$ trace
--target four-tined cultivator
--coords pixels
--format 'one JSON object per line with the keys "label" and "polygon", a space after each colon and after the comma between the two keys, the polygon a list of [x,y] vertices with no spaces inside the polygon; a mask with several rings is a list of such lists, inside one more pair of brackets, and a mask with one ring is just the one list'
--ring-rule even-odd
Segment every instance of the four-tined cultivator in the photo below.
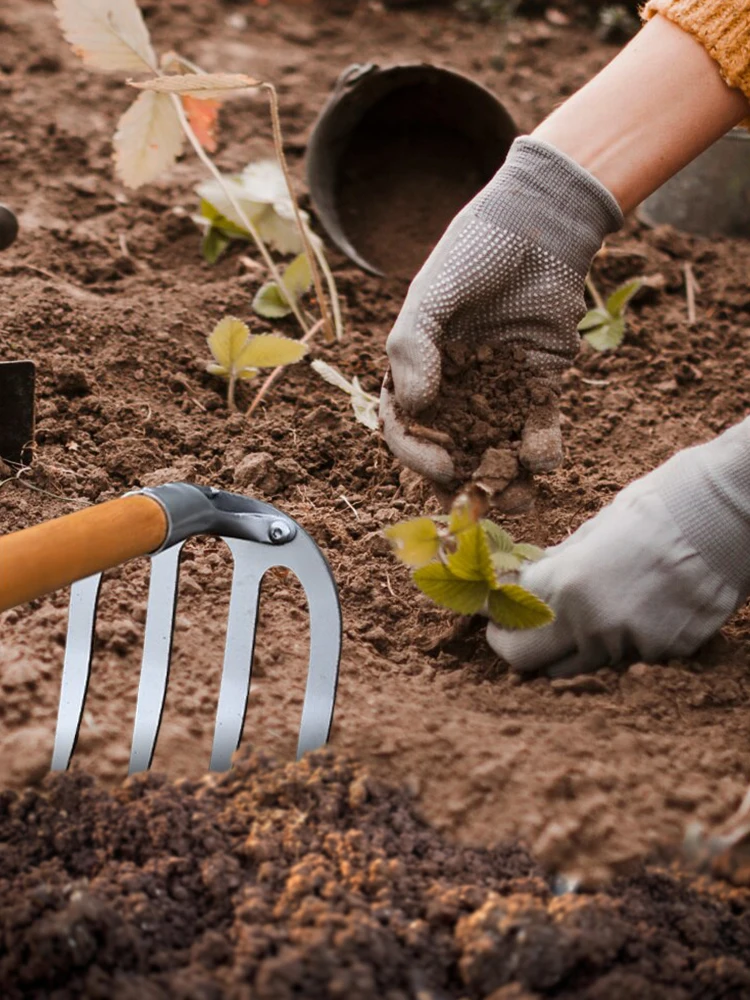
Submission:
{"label": "four-tined cultivator", "polygon": [[51,769],[66,770],[73,752],[83,712],[90,672],[99,592],[103,571],[137,556],[150,555],[151,566],[141,670],[130,759],[129,774],[150,767],[163,712],[171,656],[181,549],[192,535],[218,535],[229,548],[234,562],[222,674],[210,769],[226,770],[240,742],[250,685],[261,582],[266,570],[283,566],[297,575],[306,593],[310,620],[310,648],[308,672],[298,740],[298,756],[326,743],[331,728],[341,649],[341,609],[331,569],[314,541],[296,522],[269,504],[211,488],[179,482],[133,492],[119,498],[0,538],[0,612],[72,583],[59,709]]}

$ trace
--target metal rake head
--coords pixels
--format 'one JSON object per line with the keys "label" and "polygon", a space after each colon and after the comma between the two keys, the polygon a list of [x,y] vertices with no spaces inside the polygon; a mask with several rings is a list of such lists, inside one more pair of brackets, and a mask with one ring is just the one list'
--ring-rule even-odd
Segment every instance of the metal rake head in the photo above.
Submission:
{"label": "metal rake head", "polygon": [[[298,740],[297,757],[326,743],[333,717],[341,649],[341,609],[335,582],[326,560],[314,541],[297,523],[269,504],[215,489],[178,483],[135,491],[159,503],[167,517],[167,535],[161,547],[152,556],[141,670],[128,774],[149,769],[163,713],[171,655],[181,550],[187,538],[202,534],[219,536],[229,547],[234,562],[223,664],[210,770],[227,770],[241,739],[250,683],[261,584],[264,573],[273,566],[285,567],[295,573],[306,592],[310,621],[309,665]],[[60,702],[51,770],[66,770],[72,757],[82,717],[90,672],[101,572],[72,584]]]}

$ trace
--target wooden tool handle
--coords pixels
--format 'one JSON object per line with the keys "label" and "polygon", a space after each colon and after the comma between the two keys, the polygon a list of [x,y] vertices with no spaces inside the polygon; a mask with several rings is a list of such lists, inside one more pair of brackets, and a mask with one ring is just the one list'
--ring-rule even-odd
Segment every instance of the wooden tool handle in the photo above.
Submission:
{"label": "wooden tool handle", "polygon": [[77,580],[115,566],[131,558],[152,552],[160,547],[166,537],[168,527],[166,515],[157,501],[145,495],[132,495],[98,505],[16,532],[0,537],[0,612],[68,585]]}

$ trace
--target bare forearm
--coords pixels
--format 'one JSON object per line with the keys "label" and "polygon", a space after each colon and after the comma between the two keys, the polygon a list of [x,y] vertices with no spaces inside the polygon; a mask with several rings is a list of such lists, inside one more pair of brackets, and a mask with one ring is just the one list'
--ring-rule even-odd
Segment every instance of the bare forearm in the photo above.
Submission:
{"label": "bare forearm", "polygon": [[750,112],[750,104],[741,91],[729,87],[721,77],[718,66],[693,37],[661,16],[655,16],[603,71],[556,110],[534,131],[533,136],[562,150],[591,173],[614,194],[624,213],[629,211]]}

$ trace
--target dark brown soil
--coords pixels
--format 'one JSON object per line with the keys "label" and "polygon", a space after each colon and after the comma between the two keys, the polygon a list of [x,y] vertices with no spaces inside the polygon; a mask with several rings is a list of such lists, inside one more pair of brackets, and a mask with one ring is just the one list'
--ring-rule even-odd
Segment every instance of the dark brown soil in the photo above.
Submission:
{"label": "dark brown soil", "polygon": [[419,128],[411,126],[385,133],[381,130],[372,135],[363,130],[346,152],[339,193],[341,224],[352,244],[366,261],[385,274],[405,278],[413,277],[427,258],[452,218],[481,188],[484,178],[475,163],[477,157],[473,145],[463,136],[440,129]]}
{"label": "dark brown soil", "polygon": [[506,1000],[545,996],[596,1000],[633,998],[742,997],[750,988],[750,893],[698,889],[677,872],[649,870],[596,896],[557,896],[524,851],[512,846],[490,851],[451,846],[417,816],[410,795],[374,780],[360,765],[323,750],[283,769],[258,755],[242,757],[229,774],[173,784],[156,775],[142,775],[110,794],[84,775],[48,778],[39,790],[0,793],[0,989],[5,1000],[52,997],[286,1000],[391,1000],[460,998]]}
{"label": "dark brown soil", "polygon": [[[0,531],[13,531],[141,486],[180,478],[237,490],[275,503],[309,529],[330,560],[342,593],[346,637],[332,747],[357,763],[321,759],[259,778],[238,771],[251,802],[239,820],[212,803],[219,792],[143,779],[123,790],[139,671],[147,566],[134,560],[104,581],[93,676],[72,776],[31,791],[48,767],[60,681],[67,595],[61,592],[0,615],[0,779],[17,793],[0,839],[0,876],[16,886],[1,893],[0,961],[11,981],[4,995],[130,997],[287,995],[302,978],[297,996],[340,996],[357,996],[352,977],[392,999],[493,996],[489,968],[512,983],[492,1000],[538,996],[747,996],[747,891],[639,865],[679,844],[688,821],[719,822],[737,807],[750,777],[749,615],[743,608],[709,646],[694,657],[566,681],[519,683],[492,654],[475,624],[464,630],[417,592],[380,532],[385,524],[438,509],[429,495],[353,417],[348,403],[303,363],[285,375],[250,422],[226,413],[223,386],[205,372],[207,334],[222,314],[240,315],[256,332],[270,328],[249,309],[261,276],[241,263],[242,246],[210,268],[200,258],[193,187],[205,175],[196,159],[187,156],[171,175],[139,192],[124,192],[112,178],[110,136],[132,95],[113,78],[86,72],[62,43],[48,2],[10,0],[0,13],[0,160],[6,201],[20,214],[20,239],[0,257],[2,359],[35,358],[39,371],[38,432],[33,466],[0,486]],[[624,345],[612,356],[584,350],[563,383],[566,466],[540,482],[535,512],[508,525],[517,536],[542,545],[562,540],[632,480],[681,447],[708,439],[745,415],[750,404],[749,242],[694,239],[630,222],[595,268],[603,292],[634,274],[662,272],[666,286],[634,300]],[[272,5],[154,0],[145,11],[159,51],[174,46],[209,70],[248,72],[278,82],[291,167],[299,180],[307,132],[341,68],[355,61],[434,60],[474,75],[498,94],[522,129],[528,129],[613,55],[584,27],[536,20],[512,24],[501,71],[498,33],[442,10],[386,11],[376,4]],[[172,777],[201,781],[210,755],[230,574],[228,553],[215,541],[186,548],[172,674],[154,768]],[[308,876],[280,894],[295,867],[346,828],[386,844],[401,836],[404,791],[382,792],[352,810],[309,806],[307,793],[280,799],[275,791],[315,768],[332,788],[349,786],[361,768],[413,794],[428,823],[425,848],[383,847],[404,862],[412,889],[395,873],[388,908],[427,923],[407,932],[372,912],[385,875],[351,886],[342,864],[321,904]],[[276,576],[261,609],[257,667],[246,720],[246,742],[287,762],[294,754],[307,655],[304,602],[295,581]],[[385,367],[384,342],[405,294],[405,282],[372,279],[332,254],[346,315],[347,340],[315,351],[376,393]],[[270,127],[260,106],[231,102],[223,112],[219,165],[233,171],[270,152]],[[549,868],[595,884],[617,870],[638,873],[598,895],[554,901],[515,847],[521,841]],[[238,902],[262,865],[240,853],[253,824],[278,824],[279,834],[268,835],[270,895]],[[412,900],[441,883],[468,886],[466,899],[443,920]],[[699,281],[696,322],[689,326],[684,293],[685,262]],[[526,916],[506,918],[483,908],[489,889]],[[144,887],[179,876],[188,895],[175,900]],[[350,958],[336,981],[330,941]],[[200,832],[192,841],[170,839],[185,821]],[[480,845],[497,853],[464,855],[457,843]],[[267,988],[250,978],[265,960]],[[575,931],[578,910],[595,930]],[[323,937],[310,944],[307,920]],[[458,915],[483,914],[457,926]]]}
{"label": "dark brown soil", "polygon": [[[528,375],[525,369],[525,352],[522,347],[495,347],[485,344],[475,348],[461,341],[455,341],[446,345],[439,396],[434,406],[419,416],[421,420],[449,437],[452,443],[447,449],[453,458],[457,480],[461,483],[468,481],[477,470],[487,449],[495,449],[510,456],[516,456],[530,400]],[[507,481],[512,481],[519,470],[512,457],[508,460]]]}

